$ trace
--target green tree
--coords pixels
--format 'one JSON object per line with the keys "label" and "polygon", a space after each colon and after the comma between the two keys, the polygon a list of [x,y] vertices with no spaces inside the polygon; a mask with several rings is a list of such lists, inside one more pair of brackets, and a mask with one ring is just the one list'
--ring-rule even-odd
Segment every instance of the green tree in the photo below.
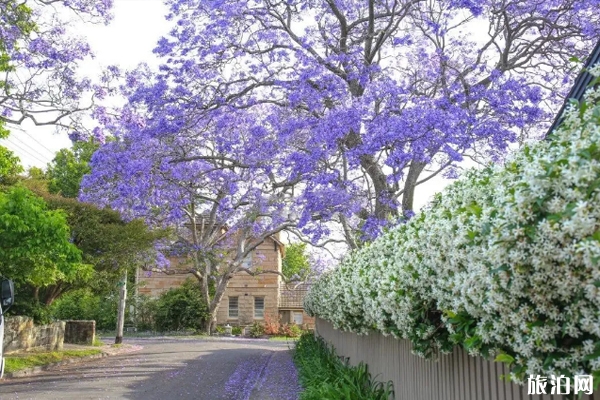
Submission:
{"label": "green tree", "polygon": [[75,199],[49,193],[45,190],[43,181],[30,180],[24,183],[33,191],[44,199],[50,209],[61,210],[66,217],[67,222],[71,229],[71,241],[82,253],[82,257],[84,262],[94,267],[93,279],[89,281],[58,281],[44,288],[40,296],[48,305],[66,292],[85,287],[90,287],[95,293],[105,294],[113,290],[124,268],[134,268],[148,261],[153,254],[155,242],[167,236],[169,231],[155,229],[151,230],[142,220],[123,221],[118,213],[109,209],[100,209],[91,204],[80,202]]}
{"label": "green tree", "polygon": [[282,272],[286,277],[290,278],[296,275],[303,279],[309,275],[310,271],[310,265],[306,251],[306,243],[294,243],[287,246],[285,256],[282,261]]}
{"label": "green tree", "polygon": [[41,168],[35,167],[30,167],[27,171],[27,177],[30,179],[41,180],[45,180],[45,173]]}
{"label": "green tree", "polygon": [[141,220],[123,221],[118,213],[108,209],[100,209],[91,204],[76,201],[83,176],[89,172],[88,164],[93,154],[100,147],[96,141],[76,141],[71,149],[61,149],[49,165],[46,174],[40,174],[31,170],[26,185],[37,194],[45,199],[51,209],[61,209],[66,213],[68,223],[72,230],[72,241],[83,253],[84,262],[94,265],[94,278],[89,282],[58,282],[44,291],[45,303],[50,304],[64,293],[84,287],[90,287],[95,294],[106,295],[113,290],[124,270],[128,268],[132,269],[148,261],[154,251],[154,243],[168,235],[168,231],[158,229],[152,230]]}
{"label": "green tree", "polygon": [[17,175],[23,171],[23,169],[20,163],[20,159],[4,146],[0,146],[0,185],[8,185],[12,183]]}
{"label": "green tree", "polygon": [[35,308],[39,303],[39,290],[60,281],[69,282],[88,279],[93,271],[91,265],[83,263],[81,251],[71,242],[71,236],[65,213],[60,210],[49,210],[45,202],[26,188],[19,185],[0,193],[0,273],[14,280],[21,295],[14,309],[19,311],[19,304],[25,308],[26,303]]}
{"label": "green tree", "polygon": [[[0,146],[0,185],[6,185],[10,184],[16,175],[22,172],[23,169],[20,163],[20,159],[12,152],[4,146]],[[5,129],[1,117],[0,118],[0,139],[8,137],[9,131]],[[1,66],[0,69],[1,72]]]}
{"label": "green tree", "polygon": [[78,141],[74,143],[72,149],[62,149],[57,153],[52,162],[48,164],[47,175],[49,182],[48,186],[50,193],[56,194],[60,194],[65,197],[72,198],[78,197],[81,181],[84,175],[91,172],[89,162],[94,152],[99,148],[99,144],[90,139],[89,141]]}

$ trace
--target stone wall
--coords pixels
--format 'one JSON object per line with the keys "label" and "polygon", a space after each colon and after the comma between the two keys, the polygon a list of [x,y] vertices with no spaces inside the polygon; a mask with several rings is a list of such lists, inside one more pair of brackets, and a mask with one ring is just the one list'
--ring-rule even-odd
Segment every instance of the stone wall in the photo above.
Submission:
{"label": "stone wall", "polygon": [[[255,297],[260,297],[264,299],[264,316],[276,320],[278,316],[279,288],[281,279],[279,275],[271,273],[260,274],[255,277],[244,272],[237,272],[229,282],[223,298],[217,312],[217,325],[229,324],[233,326],[247,326],[256,321],[263,322],[265,318],[255,317]],[[253,252],[250,270],[260,269],[281,271],[281,254],[272,239],[267,239]],[[229,297],[238,297],[238,317],[234,318],[229,316]]]}
{"label": "stone wall", "polygon": [[65,325],[64,342],[72,344],[93,345],[95,338],[95,333],[96,321],[92,320],[67,320]]}
{"label": "stone wall", "polygon": [[[167,291],[171,288],[175,288],[180,286],[189,278],[195,279],[192,274],[169,275],[158,272],[149,273],[138,269],[137,273],[138,275],[137,279],[139,287],[138,290],[138,294],[142,295],[146,295],[154,298],[158,297],[163,293]],[[177,262],[176,258],[171,260],[172,265],[177,266]]]}
{"label": "stone wall", "polygon": [[65,325],[65,321],[60,321],[45,325],[35,326],[31,317],[20,316],[5,317],[5,328],[3,345],[5,354],[6,353],[36,349],[59,350],[63,348]]}

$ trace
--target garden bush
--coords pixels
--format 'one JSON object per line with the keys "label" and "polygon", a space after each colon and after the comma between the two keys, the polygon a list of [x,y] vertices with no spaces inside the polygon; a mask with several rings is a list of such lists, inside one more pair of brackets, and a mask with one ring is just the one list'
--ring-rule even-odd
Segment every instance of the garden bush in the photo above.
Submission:
{"label": "garden bush", "polygon": [[329,347],[321,338],[316,338],[312,333],[304,333],[295,344],[293,356],[303,390],[300,394],[300,400],[342,399],[355,400],[387,400],[393,398],[393,386],[391,382],[384,384],[373,380],[365,365],[361,363],[355,367],[350,366],[347,359],[342,361],[335,353],[334,349]]}
{"label": "garden bush", "polygon": [[[451,350],[454,345],[461,345],[471,353],[492,356],[511,365],[511,378],[521,382],[526,374],[550,375],[591,373],[600,379],[600,155],[600,89],[588,89],[582,104],[571,104],[566,111],[564,121],[548,140],[526,145],[502,165],[470,171],[436,197],[431,206],[405,224],[395,227],[370,244],[350,255],[334,270],[324,275],[314,286],[304,302],[309,314],[331,321],[336,328],[363,334],[373,331],[411,340],[416,353],[426,357]],[[600,75],[600,65],[589,71],[596,76]]]}
{"label": "garden bush", "polygon": [[232,335],[241,335],[243,331],[241,326],[233,326],[232,329]]}
{"label": "garden bush", "polygon": [[302,334],[302,330],[298,325],[292,324],[287,324],[287,323],[280,326],[278,334],[282,336],[291,337],[298,337]]}
{"label": "garden bush", "polygon": [[278,318],[275,318],[269,315],[265,315],[264,318],[264,333],[267,335],[277,335],[279,334],[280,326],[281,325]]}
{"label": "garden bush", "polygon": [[65,294],[54,302],[50,308],[50,314],[54,319],[63,320],[96,320],[96,329],[101,330],[114,330],[116,326],[116,319],[118,300],[118,295],[115,293],[102,296],[95,294],[90,289],[79,289]]}
{"label": "garden bush", "polygon": [[158,302],[158,298],[152,298],[146,295],[139,295],[130,299],[135,305],[135,323],[138,331],[155,331],[156,329],[155,317],[157,313]]}
{"label": "garden bush", "polygon": [[156,302],[154,318],[155,330],[163,332],[170,331],[178,331],[188,329],[200,330],[204,321],[208,318],[208,307],[202,297],[200,288],[196,282],[191,279],[187,279],[180,287],[170,289],[161,295]]}
{"label": "garden bush", "polygon": [[[135,320],[138,330],[147,330],[164,332],[171,331],[179,331],[188,329],[199,330],[208,316],[206,304],[202,298],[200,290],[195,281],[188,279],[180,287],[171,289],[155,299],[142,295],[137,298],[133,297],[128,299],[128,305],[135,304],[136,310],[134,319],[129,313],[129,307],[126,308],[125,322]],[[80,289],[65,294],[53,303],[48,313],[52,319],[66,320],[70,319],[81,320],[95,320],[97,330],[115,330],[116,324],[118,297],[118,293],[103,295],[94,294],[90,289]]]}
{"label": "garden bush", "polygon": [[218,326],[220,325],[216,326],[214,330],[215,330],[216,334],[221,335],[225,334],[226,330],[223,326]]}
{"label": "garden bush", "polygon": [[265,331],[264,327],[261,323],[257,322],[254,322],[250,329],[249,333],[251,337],[257,338],[261,337],[265,335]]}

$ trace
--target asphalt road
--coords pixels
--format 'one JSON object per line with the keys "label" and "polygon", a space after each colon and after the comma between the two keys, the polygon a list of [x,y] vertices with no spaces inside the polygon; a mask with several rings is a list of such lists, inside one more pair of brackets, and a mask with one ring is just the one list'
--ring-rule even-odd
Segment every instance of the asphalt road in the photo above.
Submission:
{"label": "asphalt road", "polygon": [[116,399],[149,400],[191,399],[202,400],[278,400],[297,399],[298,387],[296,372],[291,359],[287,343],[262,340],[157,338],[149,339],[125,339],[125,343],[144,346],[142,350],[132,353],[119,355],[62,366],[30,377],[0,380],[0,400],[19,399]]}

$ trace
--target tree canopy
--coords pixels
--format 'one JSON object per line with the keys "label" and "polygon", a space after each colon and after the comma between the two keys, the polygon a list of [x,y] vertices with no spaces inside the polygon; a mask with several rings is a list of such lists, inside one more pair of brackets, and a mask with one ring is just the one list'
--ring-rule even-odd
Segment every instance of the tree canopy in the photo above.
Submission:
{"label": "tree canopy", "polygon": [[[270,174],[277,162],[276,158],[263,159],[262,148],[250,146],[243,138],[246,128],[241,120],[237,127],[222,126],[217,121],[198,132],[184,134],[165,134],[155,137],[133,130],[127,132],[117,140],[104,145],[91,157],[92,174],[84,177],[80,199],[102,207],[107,206],[119,211],[126,219],[143,218],[149,225],[157,227],[173,226],[177,240],[164,244],[164,256],[177,256],[186,261],[166,269],[166,263],[148,264],[148,269],[165,273],[188,273],[194,275],[201,287],[204,298],[209,305],[210,324],[233,273],[243,271],[250,274],[267,273],[280,273],[280,271],[259,271],[248,269],[244,263],[245,258],[269,237],[294,224],[291,208],[294,200],[284,187],[270,185]],[[216,287],[214,294],[210,290],[211,284]]]}
{"label": "tree canopy", "polygon": [[52,161],[48,166],[46,174],[49,181],[48,188],[50,193],[58,194],[68,198],[77,198],[79,194],[80,185],[84,175],[90,173],[91,169],[89,163],[93,154],[98,149],[99,144],[90,138],[88,141],[74,141],[72,149],[62,149],[57,153]]}
{"label": "tree canopy", "polygon": [[20,166],[19,159],[14,153],[3,146],[0,146],[0,184],[5,183],[8,178],[14,176],[23,171],[22,167]]}
{"label": "tree canopy", "polygon": [[286,246],[285,256],[282,261],[282,271],[285,276],[290,277],[296,276],[302,279],[308,276],[312,270],[306,252],[306,243],[293,243]]}
{"label": "tree canopy", "polygon": [[[438,176],[455,177],[458,162],[467,159],[492,161],[503,156],[510,143],[532,135],[551,121],[549,108],[560,103],[572,71],[571,57],[584,57],[600,34],[599,2],[570,0],[456,1],[397,0],[389,2],[304,1],[277,3],[262,0],[242,5],[236,1],[170,0],[171,18],[178,23],[170,36],[160,40],[155,52],[165,60],[159,73],[153,75],[144,70],[129,75],[126,91],[131,97],[119,120],[107,123],[115,132],[134,131],[138,141],[143,137],[202,135],[204,128],[215,124],[220,130],[244,125],[244,133],[238,132],[237,143],[260,146],[253,152],[269,162],[277,158],[270,183],[289,189],[304,181],[301,194],[297,186],[294,193],[302,198],[298,221],[304,235],[311,235],[314,241],[327,231],[321,223],[326,220],[337,222],[351,248],[377,235],[382,227],[412,213],[416,186]],[[214,150],[225,155],[231,149],[231,140]],[[234,167],[243,167],[236,153]]]}
{"label": "tree canopy", "polygon": [[[560,103],[572,71],[571,56],[585,56],[593,38],[600,37],[600,0],[581,2],[575,0],[443,1],[408,0],[351,2],[333,0],[284,2],[258,0],[248,4],[232,1],[169,0],[170,20],[177,22],[169,37],[160,39],[155,51],[164,61],[157,73],[144,66],[125,74],[121,92],[129,101],[115,113],[97,108],[95,115],[103,129],[115,135],[116,140],[100,148],[91,159],[92,173],[83,179],[81,199],[118,210],[127,219],[139,217],[154,225],[183,227],[173,247],[191,260],[184,268],[199,279],[212,316],[233,273],[245,271],[243,260],[261,241],[285,228],[318,246],[340,241],[353,249],[379,235],[383,228],[413,214],[415,187],[439,175],[455,177],[459,162],[467,158],[477,161],[500,159],[511,144],[550,122],[548,107]],[[216,281],[215,297],[209,300],[208,281]],[[341,240],[330,234],[333,226],[343,233]]]}
{"label": "tree canopy", "polygon": [[102,98],[106,93],[106,81],[93,83],[90,79],[79,76],[77,69],[79,63],[91,55],[90,46],[73,32],[70,21],[74,18],[86,21],[107,23],[111,17],[112,0],[93,1],[83,0],[0,0],[0,69],[3,73],[0,78],[0,120],[9,124],[20,124],[27,119],[37,125],[53,125],[75,134],[84,129],[81,119],[84,112],[92,108],[96,99]]}
{"label": "tree canopy", "polygon": [[[4,146],[0,146],[0,185],[5,185],[9,183],[11,179],[23,171],[23,169],[20,163],[20,159],[11,151]],[[2,121],[0,121],[0,139],[8,137],[8,131],[2,129]]]}
{"label": "tree canopy", "polygon": [[57,210],[49,210],[44,201],[25,188],[20,186],[9,188],[6,192],[0,192],[0,273],[18,282],[28,284],[37,287],[47,286],[60,280],[70,282],[77,278],[91,273],[91,266],[82,263],[81,251],[71,241],[70,231],[64,212]]}

